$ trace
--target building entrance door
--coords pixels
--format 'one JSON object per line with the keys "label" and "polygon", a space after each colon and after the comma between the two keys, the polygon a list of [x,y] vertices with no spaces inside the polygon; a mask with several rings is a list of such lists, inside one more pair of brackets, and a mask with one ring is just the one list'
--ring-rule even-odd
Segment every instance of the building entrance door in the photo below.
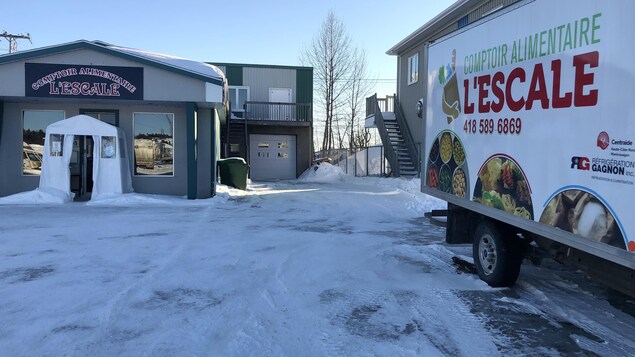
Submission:
{"label": "building entrance door", "polygon": [[[281,104],[277,105],[270,105],[270,119],[273,120],[286,121],[293,120],[293,113],[292,106],[288,105]],[[269,103],[292,103],[292,90],[288,88],[270,88],[269,93]]]}
{"label": "building entrance door", "polygon": [[93,182],[93,155],[94,141],[92,136],[74,136],[73,150],[69,167],[71,176],[71,192],[75,193],[75,200],[85,200],[90,198],[90,193],[92,192]]}
{"label": "building entrance door", "polygon": [[[94,143],[92,136],[74,136],[73,150],[71,160],[69,167],[71,175],[71,192],[75,193],[75,200],[86,200],[90,199],[93,187],[93,177]],[[80,114],[82,114],[90,116],[114,126],[118,126],[119,114],[118,110],[104,110],[80,109]]]}

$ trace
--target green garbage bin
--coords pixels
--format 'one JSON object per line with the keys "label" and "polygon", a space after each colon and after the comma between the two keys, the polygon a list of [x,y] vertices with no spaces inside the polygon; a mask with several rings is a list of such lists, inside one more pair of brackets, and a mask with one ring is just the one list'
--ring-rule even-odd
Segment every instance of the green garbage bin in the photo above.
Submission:
{"label": "green garbage bin", "polygon": [[234,158],[230,158],[218,160],[218,166],[220,178],[220,183],[226,185],[234,187],[242,190],[246,190],[249,167],[243,158],[236,157]]}

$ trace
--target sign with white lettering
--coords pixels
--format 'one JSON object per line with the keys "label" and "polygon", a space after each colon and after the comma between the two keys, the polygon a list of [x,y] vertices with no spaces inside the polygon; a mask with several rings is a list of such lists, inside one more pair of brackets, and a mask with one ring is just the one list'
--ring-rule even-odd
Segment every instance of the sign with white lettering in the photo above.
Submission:
{"label": "sign with white lettering", "polygon": [[57,64],[25,63],[25,97],[52,97],[108,99],[143,100],[143,67],[125,67]]}

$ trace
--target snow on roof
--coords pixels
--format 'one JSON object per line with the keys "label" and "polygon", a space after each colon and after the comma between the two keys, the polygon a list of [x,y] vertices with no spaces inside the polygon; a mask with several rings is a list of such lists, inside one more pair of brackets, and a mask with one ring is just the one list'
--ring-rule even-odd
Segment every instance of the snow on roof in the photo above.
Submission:
{"label": "snow on roof", "polygon": [[152,61],[161,63],[170,66],[178,68],[201,75],[214,78],[222,81],[225,77],[223,73],[220,69],[213,65],[180,57],[159,53],[124,47],[117,46],[98,42],[94,42],[94,43],[115,51],[121,52],[130,55],[143,58]]}
{"label": "snow on roof", "polygon": [[149,61],[162,66],[166,66],[198,76],[202,76],[216,82],[222,83],[226,77],[221,70],[215,66],[206,63],[180,57],[164,54],[119,46],[96,40],[92,41],[84,40],[78,40],[73,42],[20,51],[8,54],[4,54],[0,55],[0,63],[3,63],[49,55],[53,53],[75,50],[83,48],[99,47],[108,51],[116,52],[128,58],[135,57],[141,60]]}

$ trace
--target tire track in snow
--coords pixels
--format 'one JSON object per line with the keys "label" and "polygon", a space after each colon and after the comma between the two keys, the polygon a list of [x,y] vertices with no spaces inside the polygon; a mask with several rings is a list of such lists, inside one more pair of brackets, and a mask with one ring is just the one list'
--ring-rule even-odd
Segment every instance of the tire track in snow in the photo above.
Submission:
{"label": "tire track in snow", "polygon": [[546,280],[533,283],[523,282],[519,283],[523,300],[528,300],[526,303],[535,308],[540,305],[538,312],[552,323],[557,325],[565,323],[570,323],[592,336],[587,337],[582,334],[570,334],[571,337],[577,345],[586,350],[606,356],[616,356],[632,354],[635,349],[635,342],[631,339],[635,332],[635,327],[615,323],[615,312],[609,313],[602,309],[598,309],[599,306],[608,305],[606,301],[600,300],[576,284],[564,281],[554,281]]}
{"label": "tire track in snow", "polygon": [[179,242],[175,249],[172,250],[171,254],[164,259],[156,266],[145,274],[144,277],[121,289],[116,295],[112,297],[104,308],[99,319],[99,327],[93,335],[96,337],[96,341],[87,341],[86,346],[89,350],[93,349],[97,351],[103,350],[105,345],[112,345],[122,341],[134,339],[140,337],[142,333],[116,328],[113,324],[114,319],[121,314],[122,306],[128,297],[141,288],[150,286],[149,282],[156,280],[158,275],[169,270],[173,262],[177,261],[194,238],[200,236],[203,232],[204,223],[210,220],[215,206],[210,206],[200,211],[200,217],[191,225],[192,229],[189,230]]}
{"label": "tire track in snow", "polygon": [[[493,338],[478,318],[471,313],[469,308],[450,290],[435,289],[411,301],[413,309],[417,312],[419,318],[423,319],[426,323],[422,326],[421,331],[437,349],[447,356],[494,356],[499,354],[496,346],[493,342]],[[460,329],[456,329],[458,320],[460,323]]]}

